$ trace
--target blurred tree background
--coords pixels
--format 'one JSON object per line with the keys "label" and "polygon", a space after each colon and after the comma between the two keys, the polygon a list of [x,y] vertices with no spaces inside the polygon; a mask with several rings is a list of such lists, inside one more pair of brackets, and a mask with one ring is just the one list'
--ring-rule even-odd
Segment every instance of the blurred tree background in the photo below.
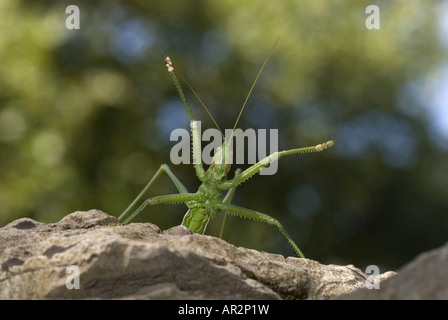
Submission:
{"label": "blurred tree background", "polygon": [[[250,99],[239,125],[242,129],[279,129],[279,149],[286,149],[314,145],[333,138],[337,146],[323,153],[281,158],[276,175],[256,176],[238,188],[234,203],[263,212],[279,219],[306,255],[323,263],[354,264],[361,268],[374,263],[383,271],[398,268],[421,252],[444,244],[448,239],[448,75],[446,57],[448,45],[448,2],[415,0],[405,1],[238,1],[234,0],[162,1],[36,1],[2,0],[0,4],[0,226],[24,216],[43,222],[54,222],[74,211],[96,208],[118,217],[162,163],[170,163],[170,132],[176,128],[189,128],[189,119],[160,58],[143,49],[143,44],[161,55],[168,54],[210,109],[221,128],[231,128],[260,66],[277,38],[279,42]],[[235,245],[287,255],[295,254],[275,227],[231,216],[225,239]],[[155,207],[146,210],[135,220],[155,223],[163,229],[179,224],[186,210],[185,205]],[[192,193],[199,185],[192,165],[170,166]],[[366,29],[366,7],[372,3],[380,7],[380,30]],[[67,5],[79,6],[81,17],[79,30],[68,30],[65,26]],[[204,129],[214,125],[184,84],[194,113]],[[147,196],[174,193],[176,189],[164,175]],[[218,235],[221,218],[210,223],[206,234]]]}

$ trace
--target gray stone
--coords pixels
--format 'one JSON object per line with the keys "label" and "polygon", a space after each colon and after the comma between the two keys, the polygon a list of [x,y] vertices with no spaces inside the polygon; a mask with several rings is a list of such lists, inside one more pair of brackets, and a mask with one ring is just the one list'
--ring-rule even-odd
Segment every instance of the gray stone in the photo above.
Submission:
{"label": "gray stone", "polygon": [[[85,212],[75,212],[52,224],[45,224],[26,218],[14,221],[0,229],[0,299],[330,299],[365,286],[366,274],[353,266],[323,265],[311,260],[282,256],[234,246],[220,239],[211,236],[194,234],[186,227],[178,226],[162,232],[157,226],[149,223],[133,223],[126,225],[116,225],[117,219],[96,209]],[[76,289],[75,271],[68,266],[76,266],[79,271],[79,289]]]}
{"label": "gray stone", "polygon": [[338,298],[342,299],[353,299],[364,300],[368,299],[381,300],[421,300],[448,299],[448,243],[440,248],[429,251],[421,254],[404,266],[393,276],[379,282],[379,289],[369,289],[363,288]]}

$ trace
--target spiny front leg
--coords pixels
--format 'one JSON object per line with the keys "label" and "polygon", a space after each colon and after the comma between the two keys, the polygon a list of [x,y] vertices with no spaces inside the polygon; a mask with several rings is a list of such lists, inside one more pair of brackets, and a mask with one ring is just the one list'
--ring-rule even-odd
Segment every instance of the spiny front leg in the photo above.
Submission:
{"label": "spiny front leg", "polygon": [[286,150],[274,153],[266,157],[257,163],[250,167],[234,178],[226,181],[217,187],[222,190],[227,190],[239,185],[257,173],[263,168],[269,166],[273,162],[278,160],[281,156],[287,155],[300,154],[307,153],[320,152],[329,148],[333,146],[336,143],[332,140],[315,146],[294,149]]}
{"label": "spiny front leg", "polygon": [[218,204],[219,209],[220,209],[229,213],[240,217],[252,219],[256,221],[264,222],[277,227],[282,234],[288,241],[298,256],[302,258],[306,258],[301,251],[286,231],[279,221],[265,214],[249,209],[230,204],[226,203],[222,203]]}

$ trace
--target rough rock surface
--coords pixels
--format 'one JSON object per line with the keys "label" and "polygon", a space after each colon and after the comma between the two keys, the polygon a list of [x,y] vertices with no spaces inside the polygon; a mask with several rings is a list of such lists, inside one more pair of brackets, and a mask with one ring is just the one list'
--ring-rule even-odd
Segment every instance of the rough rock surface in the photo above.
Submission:
{"label": "rough rock surface", "polygon": [[407,264],[400,269],[397,274],[385,280],[380,282],[380,289],[376,290],[363,288],[346,295],[338,297],[342,299],[361,299],[388,300],[392,299],[403,300],[420,299],[429,300],[441,299],[445,300],[448,299],[448,243],[440,248],[423,253]]}
{"label": "rough rock surface", "polygon": [[[323,265],[310,260],[271,254],[234,246],[220,239],[204,235],[193,234],[186,227],[178,226],[162,232],[157,226],[149,223],[134,223],[127,225],[110,225],[117,222],[116,218],[97,210],[91,210],[86,212],[75,212],[52,224],[45,224],[26,218],[16,220],[0,229],[0,299],[238,299],[330,299],[364,287],[367,275],[353,266]],[[79,278],[75,270],[68,266],[76,266],[79,271]]]}

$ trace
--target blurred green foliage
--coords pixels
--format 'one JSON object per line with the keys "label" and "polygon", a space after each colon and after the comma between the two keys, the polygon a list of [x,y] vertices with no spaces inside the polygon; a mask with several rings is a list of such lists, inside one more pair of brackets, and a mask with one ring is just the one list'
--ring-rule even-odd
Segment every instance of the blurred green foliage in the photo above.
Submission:
{"label": "blurred green foliage", "polygon": [[[144,45],[161,54],[168,54],[207,105],[222,128],[231,128],[260,66],[276,39],[280,40],[252,95],[238,127],[260,129],[278,128],[280,149],[313,145],[331,139],[337,142],[335,148],[320,154],[282,158],[276,175],[255,177],[238,188],[234,203],[278,217],[306,255],[325,263],[352,263],[362,268],[371,264],[379,265],[382,270],[399,267],[422,251],[442,245],[448,238],[448,138],[435,128],[431,99],[440,87],[437,77],[446,60],[446,49],[440,29],[445,3],[441,1],[263,1],[210,0],[196,1],[32,1],[4,0],[0,3],[0,226],[24,215],[43,222],[55,222],[72,211],[96,208],[118,216],[162,163],[170,163],[170,132],[176,128],[189,128],[189,120],[160,58],[144,50]],[[232,217],[225,239],[233,244],[288,255],[294,255],[286,240],[271,226]],[[179,205],[148,209],[135,220],[153,222],[165,229],[180,223],[186,207]],[[191,192],[199,186],[192,165],[171,165],[172,169]],[[381,14],[381,30],[367,30],[365,8],[370,4],[378,4]],[[65,8],[71,4],[79,5],[82,25],[79,30],[67,30]],[[214,125],[184,85],[197,118],[203,120],[203,129]],[[176,192],[168,178],[162,178],[148,196]],[[217,235],[221,222],[211,221],[207,234]],[[438,103],[446,108],[446,100]]]}

